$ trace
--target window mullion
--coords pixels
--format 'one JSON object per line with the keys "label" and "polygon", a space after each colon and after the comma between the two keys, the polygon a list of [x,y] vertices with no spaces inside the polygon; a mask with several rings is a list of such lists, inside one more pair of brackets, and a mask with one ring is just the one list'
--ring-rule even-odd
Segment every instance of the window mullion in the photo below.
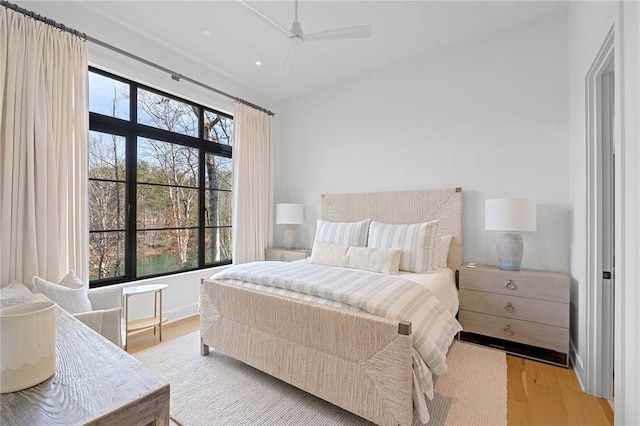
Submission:
{"label": "window mullion", "polygon": [[[130,280],[137,278],[137,132],[133,130],[128,136],[128,146],[127,169],[130,173],[127,177],[127,182],[129,198],[127,222],[128,249],[129,249],[127,260],[129,273],[127,274]],[[137,125],[137,85],[131,82],[130,89],[130,124],[132,129],[136,129]]]}
{"label": "window mullion", "polygon": [[[201,148],[199,150],[199,160],[198,187],[199,185],[198,200],[199,205],[198,214],[198,222],[199,226],[198,233],[198,266],[202,268],[205,264],[205,253],[206,247],[205,238],[206,238],[205,223],[205,150]],[[200,108],[198,117],[199,137],[201,140],[205,140],[204,115],[204,108]]]}
{"label": "window mullion", "polygon": [[202,268],[205,264],[206,241],[205,218],[205,156],[206,154],[204,149],[199,149],[199,191],[198,195],[199,209],[198,208],[199,215],[198,222],[199,226],[198,233],[198,266]]}

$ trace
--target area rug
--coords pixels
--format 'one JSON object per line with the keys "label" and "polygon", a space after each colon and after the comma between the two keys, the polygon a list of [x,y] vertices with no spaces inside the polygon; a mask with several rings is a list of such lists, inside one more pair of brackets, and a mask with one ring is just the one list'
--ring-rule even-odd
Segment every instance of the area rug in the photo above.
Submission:
{"label": "area rug", "polygon": [[[199,352],[199,332],[193,332],[134,354],[139,361],[162,376],[170,383],[171,397],[171,418],[182,426],[227,425],[372,425],[363,419],[218,352],[212,350],[208,356],[201,356]],[[435,387],[435,397],[428,405],[431,416],[430,425],[506,425],[507,404],[506,375],[506,355],[499,351],[456,341],[448,354],[448,371],[437,379]],[[414,425],[420,424],[414,420]]]}

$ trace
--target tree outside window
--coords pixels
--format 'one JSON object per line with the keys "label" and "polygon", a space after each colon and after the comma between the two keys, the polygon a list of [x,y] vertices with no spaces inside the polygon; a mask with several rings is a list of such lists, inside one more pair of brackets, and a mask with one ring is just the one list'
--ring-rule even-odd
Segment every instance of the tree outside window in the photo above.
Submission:
{"label": "tree outside window", "polygon": [[227,115],[94,69],[90,73],[89,183],[90,263],[91,286],[97,286],[222,264],[231,263],[232,233],[232,161],[233,119]]}

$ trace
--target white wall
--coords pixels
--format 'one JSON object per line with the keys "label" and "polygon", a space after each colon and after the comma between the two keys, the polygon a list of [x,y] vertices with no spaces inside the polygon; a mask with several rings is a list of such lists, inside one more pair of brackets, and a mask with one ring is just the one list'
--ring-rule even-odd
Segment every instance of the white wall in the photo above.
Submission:
{"label": "white wall", "polygon": [[[280,140],[276,141],[275,198],[277,202],[299,202],[305,204],[305,224],[299,227],[298,246],[311,247],[322,193],[400,190],[445,187],[463,187],[464,260],[497,265],[496,242],[499,233],[484,231],[484,200],[496,197],[534,197],[538,205],[538,232],[523,234],[525,245],[523,267],[569,272],[569,156],[568,135],[566,14],[560,14],[525,26],[473,41],[446,51],[424,57],[291,99],[283,103]],[[282,243],[282,228],[276,227],[273,238]]]}
{"label": "white wall", "polygon": [[624,94],[621,133],[622,168],[621,179],[623,206],[621,214],[621,221],[624,227],[620,244],[621,248],[620,265],[616,270],[622,284],[616,292],[616,342],[615,367],[617,372],[615,392],[616,404],[615,416],[617,425],[640,425],[640,366],[638,362],[640,358],[640,284],[640,219],[640,122],[640,2],[621,2],[619,19],[622,30],[621,52],[622,52],[623,79],[620,90]]}

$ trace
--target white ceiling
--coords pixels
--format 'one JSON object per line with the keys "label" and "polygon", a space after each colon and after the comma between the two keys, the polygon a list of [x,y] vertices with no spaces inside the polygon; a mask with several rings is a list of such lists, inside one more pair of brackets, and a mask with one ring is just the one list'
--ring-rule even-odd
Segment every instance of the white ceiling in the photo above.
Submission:
{"label": "white ceiling", "polygon": [[[112,20],[145,37],[155,40],[166,48],[175,50],[207,67],[232,77],[242,83],[275,99],[280,100],[342,80],[417,57],[562,11],[568,6],[565,1],[322,1],[301,0],[299,7],[299,20],[306,34],[349,26],[371,24],[373,36],[367,39],[307,42],[300,46],[288,75],[279,75],[278,70],[289,46],[289,41],[283,33],[257,16],[237,1],[72,1],[57,3],[54,19],[69,25],[64,19],[66,8],[73,8],[76,16],[81,11],[97,13],[105,20]],[[289,29],[295,12],[293,1],[254,1],[250,4]],[[39,2],[19,1],[20,6],[38,11]],[[91,28],[76,28],[92,37]],[[177,71],[182,71],[174,64],[161,64]],[[200,33],[205,28],[211,32],[208,36]],[[255,65],[256,60],[262,61],[260,66]]]}

